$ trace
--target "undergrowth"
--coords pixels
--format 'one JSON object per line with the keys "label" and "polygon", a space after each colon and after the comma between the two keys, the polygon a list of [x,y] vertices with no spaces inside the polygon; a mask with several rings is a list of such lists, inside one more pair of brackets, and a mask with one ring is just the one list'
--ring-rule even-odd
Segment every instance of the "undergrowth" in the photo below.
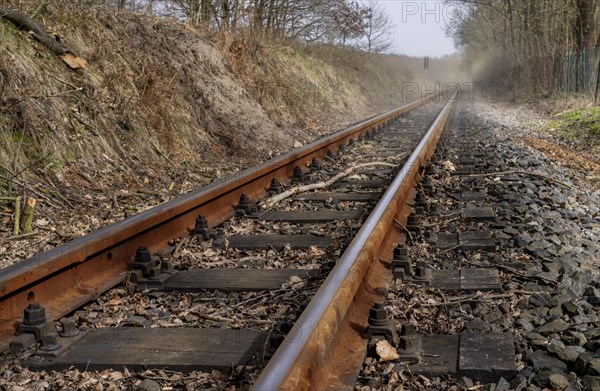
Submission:
{"label": "undergrowth", "polygon": [[4,20],[0,20],[0,171],[11,177],[18,173],[19,180],[45,180],[51,184],[63,182],[67,174],[82,175],[87,178],[114,176],[115,185],[128,186],[139,183],[140,173],[156,167],[155,175],[160,177],[165,170],[175,171],[193,166],[232,164],[236,161],[252,162],[280,153],[298,141],[305,143],[333,126],[401,105],[401,83],[412,78],[399,56],[372,56],[356,51],[326,46],[309,46],[287,41],[259,40],[249,34],[208,36],[206,32],[177,21],[122,13],[98,6],[85,6],[61,0],[46,0],[42,8],[36,0],[17,0],[10,3],[28,15],[39,8],[37,19],[67,47],[89,62],[85,70],[73,71],[27,34]]}
{"label": "undergrowth", "polygon": [[597,144],[600,144],[600,107],[588,107],[569,110],[555,115],[556,120],[552,122],[547,126],[558,134],[565,137],[570,140],[582,138],[592,140]]}

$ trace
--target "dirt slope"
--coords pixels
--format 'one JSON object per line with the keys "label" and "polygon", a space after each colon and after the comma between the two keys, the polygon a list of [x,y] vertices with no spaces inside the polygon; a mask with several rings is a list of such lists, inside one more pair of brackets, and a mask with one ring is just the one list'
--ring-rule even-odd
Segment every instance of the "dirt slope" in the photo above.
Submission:
{"label": "dirt slope", "polygon": [[[33,239],[16,243],[22,258],[39,248],[48,248],[224,176],[230,172],[288,150],[297,142],[306,143],[338,126],[400,105],[401,83],[411,78],[411,73],[402,66],[403,58],[384,56],[375,57],[347,50],[274,42],[259,42],[247,36],[225,36],[209,34],[177,21],[117,12],[102,7],[82,6],[70,1],[50,0],[43,3],[28,0],[0,1],[2,5],[14,7],[35,18],[65,46],[88,61],[86,69],[73,71],[43,46],[8,21],[0,19],[0,196],[32,196],[38,199]],[[0,247],[9,235],[15,214],[11,203],[1,202]],[[9,243],[0,252],[8,253],[16,245]],[[41,237],[44,231],[51,232],[51,238]]]}

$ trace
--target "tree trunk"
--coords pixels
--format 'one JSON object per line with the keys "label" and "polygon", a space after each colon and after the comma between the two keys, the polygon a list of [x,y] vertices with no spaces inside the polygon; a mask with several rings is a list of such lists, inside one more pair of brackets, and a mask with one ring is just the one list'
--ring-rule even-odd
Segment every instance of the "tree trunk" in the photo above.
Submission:
{"label": "tree trunk", "polygon": [[0,6],[0,18],[3,18],[13,23],[19,28],[26,30],[37,40],[58,56],[73,69],[84,68],[87,63],[84,59],[77,56],[61,45],[59,41],[53,36],[49,34],[34,20],[25,15],[19,11]]}

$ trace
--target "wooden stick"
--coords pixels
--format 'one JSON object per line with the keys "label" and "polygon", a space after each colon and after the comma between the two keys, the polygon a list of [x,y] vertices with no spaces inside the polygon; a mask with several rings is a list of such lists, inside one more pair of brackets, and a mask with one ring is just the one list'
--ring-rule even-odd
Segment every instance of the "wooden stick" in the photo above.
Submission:
{"label": "wooden stick", "polygon": [[19,236],[20,220],[21,199],[21,197],[19,196],[14,198],[15,213],[14,224],[13,232],[13,236]]}
{"label": "wooden stick", "polygon": [[32,233],[32,224],[34,212],[35,211],[36,199],[32,197],[28,197],[26,201],[26,205],[24,210],[23,215],[22,227],[25,233]]}
{"label": "wooden stick", "polygon": [[298,186],[289,189],[264,201],[263,205],[268,209],[285,199],[296,194],[313,190],[326,188],[332,185],[336,182],[345,177],[348,176],[357,169],[376,166],[380,166],[397,167],[397,165],[385,162],[376,161],[378,162],[374,162],[364,163],[350,167],[326,181],[319,182],[306,185]]}

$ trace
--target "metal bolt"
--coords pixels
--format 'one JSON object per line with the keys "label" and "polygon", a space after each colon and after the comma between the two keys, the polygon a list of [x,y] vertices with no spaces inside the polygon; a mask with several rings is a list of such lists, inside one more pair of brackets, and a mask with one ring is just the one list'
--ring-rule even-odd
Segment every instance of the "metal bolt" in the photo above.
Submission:
{"label": "metal bolt", "polygon": [[311,172],[315,172],[321,169],[321,164],[317,158],[315,157],[314,156],[311,162],[310,169]]}
{"label": "metal bolt", "polygon": [[202,231],[203,230],[209,227],[208,224],[208,222],[205,216],[205,215],[202,215],[202,214],[197,217],[195,225],[195,233],[201,233]]}
{"label": "metal bolt", "polygon": [[419,226],[420,224],[420,217],[414,214],[412,214],[408,216],[407,221],[407,226]]}
{"label": "metal bolt", "polygon": [[408,250],[405,244],[398,244],[396,248],[394,248],[393,256],[394,260],[408,260]]}
{"label": "metal bolt", "polygon": [[417,261],[415,272],[415,277],[421,279],[422,279],[426,278],[427,266],[427,264],[423,261]]}
{"label": "metal bolt", "polygon": [[250,200],[249,196],[245,193],[242,193],[240,196],[239,203],[237,204],[242,205],[248,205],[250,204]]}
{"label": "metal bolt", "polygon": [[292,179],[294,181],[302,181],[304,175],[301,168],[299,166],[295,166],[293,170],[293,174]]}
{"label": "metal bolt", "polygon": [[24,313],[23,320],[23,324],[29,326],[36,326],[45,324],[47,322],[45,314],[45,308],[40,305],[40,304],[36,302],[32,302],[25,308]]}
{"label": "metal bolt", "polygon": [[72,319],[68,318],[62,321],[62,331],[59,333],[61,337],[65,338],[69,338],[77,336],[80,332],[77,328],[75,323]]}
{"label": "metal bolt", "polygon": [[58,343],[58,340],[56,335],[52,333],[52,334],[43,335],[42,338],[42,343],[40,347],[41,350],[46,351],[51,351],[56,350],[61,347]]}
{"label": "metal bolt", "polygon": [[136,252],[135,259],[136,264],[137,263],[148,263],[152,261],[151,254],[149,250],[146,246],[139,246]]}
{"label": "metal bolt", "polygon": [[375,303],[371,309],[369,311],[369,323],[372,323],[373,320],[380,320],[387,319],[387,311],[381,303]]}

